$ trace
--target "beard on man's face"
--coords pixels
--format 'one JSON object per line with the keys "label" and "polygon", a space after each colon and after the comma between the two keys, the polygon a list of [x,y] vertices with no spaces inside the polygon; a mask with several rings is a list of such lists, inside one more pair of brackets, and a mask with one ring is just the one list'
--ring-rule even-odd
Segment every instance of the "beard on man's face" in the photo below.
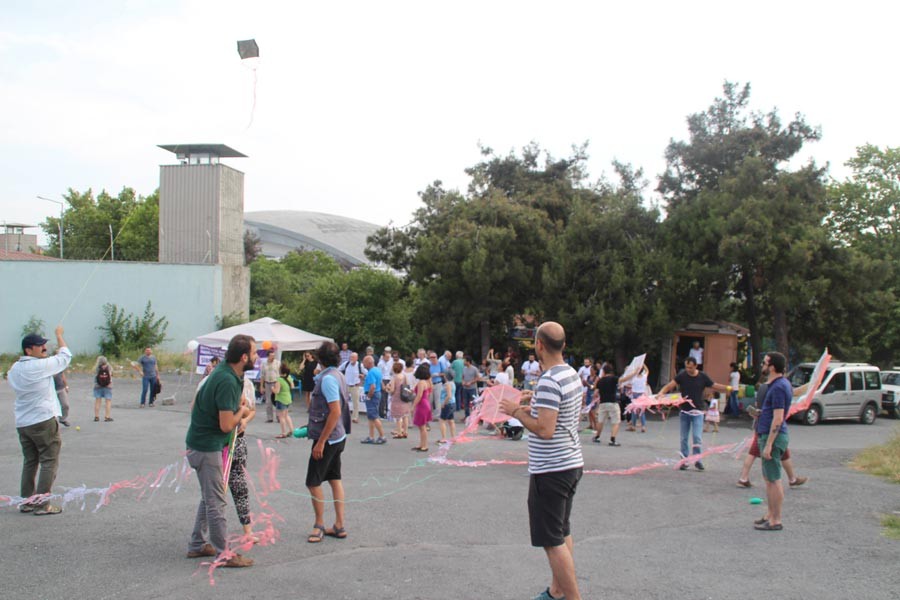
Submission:
{"label": "beard on man's face", "polygon": [[251,357],[248,356],[247,361],[244,363],[243,368],[243,372],[248,372],[246,371],[254,370],[253,369],[255,365],[255,361],[253,361]]}

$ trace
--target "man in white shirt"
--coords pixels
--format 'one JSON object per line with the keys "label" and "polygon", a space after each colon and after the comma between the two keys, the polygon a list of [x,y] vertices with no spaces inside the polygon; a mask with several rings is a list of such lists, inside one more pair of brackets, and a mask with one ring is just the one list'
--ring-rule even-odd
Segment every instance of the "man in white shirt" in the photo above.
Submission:
{"label": "man in white shirt", "polygon": [[353,423],[358,423],[358,418],[360,403],[360,388],[364,375],[365,370],[360,363],[356,352],[352,352],[347,363],[341,369],[344,375],[350,394],[350,409]]}
{"label": "man in white shirt", "polygon": [[584,404],[589,404],[591,400],[592,388],[589,379],[593,362],[592,358],[586,357],[583,365],[577,372],[582,385],[583,399]]}
{"label": "man in white shirt", "polygon": [[[382,385],[385,386],[389,383],[391,377],[394,360],[392,354],[392,349],[390,346],[386,346],[383,353],[382,358],[378,361],[377,366],[382,374]],[[383,386],[382,390],[384,390]]]}
{"label": "man in white shirt", "polygon": [[[57,472],[61,440],[57,418],[61,413],[52,376],[65,370],[71,361],[72,356],[63,337],[63,326],[57,326],[55,332],[59,353],[49,358],[47,354],[47,339],[33,333],[26,336],[22,341],[23,356],[10,369],[7,376],[10,386],[16,392],[15,411],[15,421],[24,460],[21,481],[20,493],[25,502],[19,507],[21,512],[32,512],[37,515],[58,514],[63,510],[40,496],[50,494]],[[40,474],[35,485],[39,465]]]}
{"label": "man in white shirt", "polygon": [[534,389],[541,374],[542,370],[539,362],[535,360],[535,356],[534,353],[529,353],[528,360],[522,366],[523,379],[525,383],[524,390],[532,390]]}
{"label": "man in white shirt", "polygon": [[704,349],[700,345],[700,341],[694,341],[693,346],[689,352],[689,357],[693,358],[696,362],[698,370],[702,370],[703,364],[703,359]]}

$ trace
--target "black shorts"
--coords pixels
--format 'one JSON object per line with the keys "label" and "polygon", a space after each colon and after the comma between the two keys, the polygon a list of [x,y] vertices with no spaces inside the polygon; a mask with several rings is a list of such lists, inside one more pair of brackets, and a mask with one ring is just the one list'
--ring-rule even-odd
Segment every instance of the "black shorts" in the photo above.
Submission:
{"label": "black shorts", "polygon": [[321,459],[315,460],[311,454],[309,460],[306,481],[306,487],[320,487],[324,481],[341,480],[341,455],[345,445],[346,439],[336,444],[325,443],[323,455]]}
{"label": "black shorts", "polygon": [[531,475],[528,498],[529,519],[532,545],[536,547],[556,547],[564,544],[566,537],[570,535],[570,516],[577,485],[582,476],[583,468],[577,468],[564,471]]}

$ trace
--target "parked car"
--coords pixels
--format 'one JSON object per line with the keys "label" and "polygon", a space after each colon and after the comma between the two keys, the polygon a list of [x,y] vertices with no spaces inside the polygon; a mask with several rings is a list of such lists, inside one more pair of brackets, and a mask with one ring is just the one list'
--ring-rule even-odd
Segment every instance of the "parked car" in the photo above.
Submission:
{"label": "parked car", "polygon": [[887,371],[881,371],[882,395],[882,409],[890,416],[896,418],[900,418],[900,370],[891,370]]}
{"label": "parked car", "polygon": [[[794,416],[807,425],[813,426],[823,419],[857,419],[864,424],[874,423],[882,407],[882,388],[879,368],[870,364],[831,362],[818,389],[813,397],[809,408]],[[799,365],[788,374],[788,379],[795,388],[807,384],[815,367],[815,363],[804,363]]]}

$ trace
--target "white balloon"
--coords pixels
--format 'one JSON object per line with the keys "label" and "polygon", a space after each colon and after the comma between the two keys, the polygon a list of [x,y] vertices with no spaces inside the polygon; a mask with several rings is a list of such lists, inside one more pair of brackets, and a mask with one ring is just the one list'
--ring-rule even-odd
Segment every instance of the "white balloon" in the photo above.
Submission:
{"label": "white balloon", "polygon": [[196,350],[199,346],[199,343],[195,340],[190,340],[187,344],[187,346],[188,350],[192,352]]}

